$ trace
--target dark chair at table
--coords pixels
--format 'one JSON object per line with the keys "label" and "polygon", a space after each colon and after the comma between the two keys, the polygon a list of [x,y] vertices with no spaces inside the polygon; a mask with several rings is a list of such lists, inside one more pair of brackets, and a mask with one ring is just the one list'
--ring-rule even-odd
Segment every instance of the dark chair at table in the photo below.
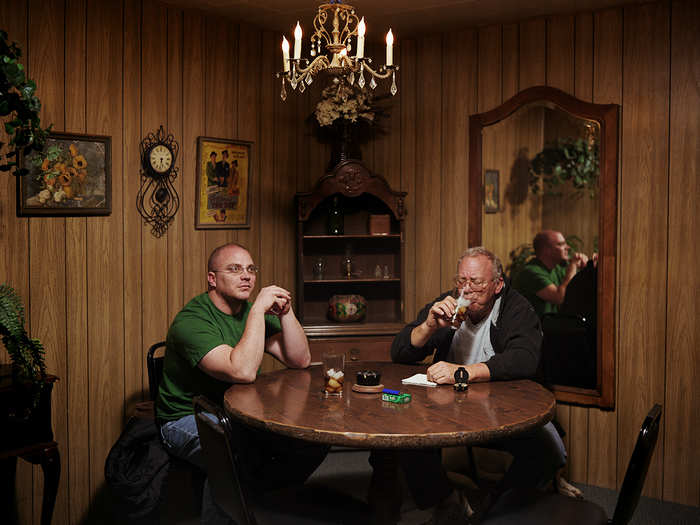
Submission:
{"label": "dark chair at table", "polygon": [[[170,467],[167,481],[165,501],[179,503],[174,505],[167,504],[164,509],[167,522],[169,516],[175,517],[182,512],[179,504],[184,496],[187,500],[193,497],[192,511],[198,514],[201,510],[201,496],[205,478],[205,474],[198,468],[184,460],[170,455]],[[149,385],[150,404],[155,405],[157,398],[159,386],[162,378],[166,341],[160,341],[150,346],[147,352],[147,369]],[[153,413],[155,418],[155,410],[153,406]]]}
{"label": "dark chair at table", "polygon": [[582,525],[624,525],[630,522],[639,501],[658,436],[662,407],[656,403],[647,415],[643,423],[622,484],[612,520],[608,520],[605,511],[593,502],[575,499],[555,493],[546,493],[533,490],[513,490],[504,494],[491,509],[481,523],[485,525],[539,525],[545,523],[549,524]]}
{"label": "dark chair at table", "polygon": [[366,504],[320,486],[303,485],[268,491],[256,498],[247,489],[240,475],[239,453],[235,428],[222,408],[202,396],[197,396],[194,400],[195,417],[199,433],[212,495],[218,506],[239,525],[289,524],[300,525],[325,524],[353,524],[369,522],[369,512]]}

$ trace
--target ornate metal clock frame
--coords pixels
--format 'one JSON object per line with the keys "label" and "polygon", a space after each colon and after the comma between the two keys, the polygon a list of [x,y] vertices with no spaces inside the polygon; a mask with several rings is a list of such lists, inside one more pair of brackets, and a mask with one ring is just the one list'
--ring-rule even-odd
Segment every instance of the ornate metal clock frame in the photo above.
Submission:
{"label": "ornate metal clock frame", "polygon": [[[162,124],[156,133],[149,133],[140,143],[141,163],[141,185],[137,197],[137,209],[145,221],[151,225],[151,233],[157,237],[161,237],[166,231],[179,208],[180,202],[179,197],[173,183],[179,170],[174,166],[179,150],[179,146],[171,133],[166,136]],[[161,152],[165,155],[165,159],[157,156]]]}

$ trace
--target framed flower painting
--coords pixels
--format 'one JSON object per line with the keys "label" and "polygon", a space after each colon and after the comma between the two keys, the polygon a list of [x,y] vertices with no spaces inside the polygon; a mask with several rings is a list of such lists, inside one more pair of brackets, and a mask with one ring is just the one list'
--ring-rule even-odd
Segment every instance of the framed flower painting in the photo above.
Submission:
{"label": "framed flower painting", "polygon": [[28,173],[17,178],[17,216],[78,216],[111,215],[111,137],[105,136],[51,132],[43,149],[20,157],[20,167],[27,169]]}

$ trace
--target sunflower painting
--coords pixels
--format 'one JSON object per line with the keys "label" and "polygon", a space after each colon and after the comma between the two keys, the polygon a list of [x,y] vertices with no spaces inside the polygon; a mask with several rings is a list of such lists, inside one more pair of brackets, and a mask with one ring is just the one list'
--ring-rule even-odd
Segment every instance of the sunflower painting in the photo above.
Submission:
{"label": "sunflower painting", "polygon": [[82,215],[109,215],[111,211],[111,137],[101,136],[51,133],[43,150],[24,156],[21,160],[22,166],[30,172],[18,178],[18,214],[22,216],[45,215],[77,216]]}

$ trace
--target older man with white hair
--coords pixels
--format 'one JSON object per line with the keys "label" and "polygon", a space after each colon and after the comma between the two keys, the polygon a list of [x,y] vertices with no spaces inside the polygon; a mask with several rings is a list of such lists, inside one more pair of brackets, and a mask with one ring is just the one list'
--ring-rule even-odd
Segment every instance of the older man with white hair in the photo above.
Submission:
{"label": "older man with white hair", "polygon": [[[459,367],[465,367],[470,381],[510,380],[535,377],[539,363],[542,335],[539,318],[527,300],[511,287],[504,278],[501,262],[493,253],[482,247],[467,249],[459,260],[455,280],[456,288],[471,302],[458,329],[451,327],[458,300],[449,292],[442,294],[422,309],[416,320],[406,326],[395,338],[391,352],[394,362],[415,363],[435,352],[433,363],[427,370],[428,379],[440,384],[455,383],[454,374]],[[553,424],[549,424],[523,434],[483,445],[508,451],[515,457],[496,493],[515,487],[545,487],[566,462],[566,450]],[[433,523],[468,523],[472,513],[468,503],[453,490],[442,466],[440,450],[400,452],[399,459],[413,496],[420,508],[433,507]]]}

